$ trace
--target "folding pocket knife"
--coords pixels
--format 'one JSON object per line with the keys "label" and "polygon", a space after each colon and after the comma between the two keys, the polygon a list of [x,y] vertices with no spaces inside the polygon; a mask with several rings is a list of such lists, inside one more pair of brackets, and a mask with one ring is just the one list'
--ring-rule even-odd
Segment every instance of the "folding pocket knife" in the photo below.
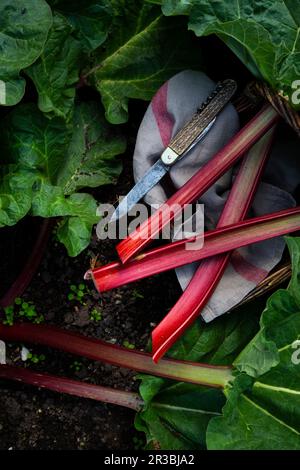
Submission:
{"label": "folding pocket knife", "polygon": [[236,90],[236,81],[228,79],[217,84],[215,89],[201,105],[193,116],[171,140],[168,146],[162,153],[158,160],[143,176],[123,199],[111,217],[110,222],[114,222],[122,217],[132,209],[137,202],[143,198],[161,179],[170,169],[171,167],[188,154],[190,150],[202,140],[209,131],[215,122],[217,116],[233,96]]}

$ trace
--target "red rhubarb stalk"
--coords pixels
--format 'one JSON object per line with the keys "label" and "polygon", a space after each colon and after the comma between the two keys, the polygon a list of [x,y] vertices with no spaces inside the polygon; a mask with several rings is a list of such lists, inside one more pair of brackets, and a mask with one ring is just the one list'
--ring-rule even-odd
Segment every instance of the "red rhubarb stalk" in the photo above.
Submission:
{"label": "red rhubarb stalk", "polygon": [[[186,328],[192,324],[206,304],[213,293],[230,259],[231,251],[222,255],[218,255],[202,261],[189,284],[179,299],[170,311],[152,332],[152,346],[153,360],[156,362],[161,358],[178,338],[182,335]],[[246,216],[251,205],[268,156],[276,126],[274,126],[270,131],[255,144],[244,159],[237,176],[234,181],[233,185],[217,225],[218,228],[243,220]]]}
{"label": "red rhubarb stalk", "polygon": [[137,393],[124,391],[78,381],[63,377],[59,377],[43,373],[33,371],[29,369],[25,368],[4,365],[0,365],[0,378],[17,381],[23,383],[28,384],[58,392],[95,400],[127,407],[137,411],[142,410],[143,402]]}
{"label": "red rhubarb stalk", "polygon": [[[119,262],[115,262],[88,272],[91,276],[98,291],[102,292],[172,269],[197,261],[234,250],[241,247],[300,230],[300,206],[297,207],[250,219],[205,233],[203,246],[200,250],[198,240],[202,243],[203,237],[194,237],[190,239],[176,241],[156,249],[150,250],[138,256],[124,265]],[[190,246],[194,243],[194,249]]]}
{"label": "red rhubarb stalk", "polygon": [[231,367],[221,366],[215,366],[186,361],[180,361],[169,359],[162,359],[157,365],[153,361],[151,355],[143,352],[130,350],[119,346],[113,345],[97,339],[89,338],[78,334],[65,331],[57,328],[42,325],[24,324],[19,323],[12,326],[6,326],[0,325],[0,339],[7,341],[19,341],[39,344],[55,348],[73,354],[86,357],[93,360],[100,361],[136,371],[180,381],[204,385],[219,388],[224,387],[232,378]]}
{"label": "red rhubarb stalk", "polygon": [[120,258],[123,263],[129,260],[151,241],[157,234],[179,214],[185,205],[195,201],[212,186],[212,184],[224,174],[246,151],[278,121],[279,117],[275,110],[267,104],[247,125],[236,134],[226,146],[222,149],[204,166],[164,204],[150,217],[125,239],[120,242],[117,246],[117,250]]}
{"label": "red rhubarb stalk", "polygon": [[22,296],[22,295],[30,283],[36,272],[40,264],[47,245],[51,228],[53,223],[52,219],[45,219],[42,223],[37,239],[31,252],[21,272],[13,283],[9,289],[0,300],[0,306],[4,308],[13,304],[16,298]]}

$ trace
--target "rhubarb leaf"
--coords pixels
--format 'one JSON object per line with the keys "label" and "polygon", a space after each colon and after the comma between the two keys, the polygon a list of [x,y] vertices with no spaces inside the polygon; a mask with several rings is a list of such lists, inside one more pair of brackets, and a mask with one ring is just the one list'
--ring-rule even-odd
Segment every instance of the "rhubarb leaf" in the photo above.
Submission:
{"label": "rhubarb leaf", "polygon": [[83,53],[81,49],[80,42],[71,36],[72,28],[66,19],[61,14],[55,14],[53,24],[43,52],[38,60],[26,70],[26,74],[33,80],[38,92],[38,103],[40,110],[52,116],[57,116],[69,120],[72,116],[75,94],[75,86],[79,79],[79,75],[80,65],[83,59]]}
{"label": "rhubarb leaf", "polygon": [[[153,448],[159,443],[160,448],[174,450],[201,449],[205,449],[205,435],[207,426],[210,419],[215,416],[219,415],[224,401],[222,394],[219,390],[202,387],[189,384],[178,383],[164,387],[165,380],[154,378],[144,376],[143,380],[143,384],[140,389],[140,393],[146,404],[145,409],[136,418],[135,424],[137,429],[146,432],[147,442],[147,448]],[[150,400],[151,392],[156,395]],[[157,390],[160,385],[161,391]]]}
{"label": "rhubarb leaf", "polygon": [[[146,433],[148,447],[154,447],[158,441],[162,449],[202,449],[206,447],[206,428],[211,418],[220,414],[225,399],[221,390],[195,385],[171,381],[151,376],[141,375],[142,382],[140,388],[140,393],[145,403],[145,408],[136,418],[136,428]],[[177,359],[202,362],[223,365],[229,365],[257,330],[258,322],[254,315],[250,315],[246,308],[209,324],[205,324],[200,320],[193,325],[168,352],[169,356]]]}
{"label": "rhubarb leaf", "polygon": [[2,122],[0,143],[1,147],[1,158],[3,163],[17,164],[20,168],[38,172],[41,178],[49,179],[53,184],[55,181],[55,175],[63,156],[66,152],[70,136],[70,132],[67,128],[63,120],[59,119],[47,120],[34,104],[23,104],[14,109]]}
{"label": "rhubarb leaf", "polygon": [[191,46],[191,39],[186,27],[186,22],[184,18],[168,19],[162,16],[159,7],[150,4],[143,0],[118,1],[114,0],[112,4],[114,16],[113,26],[105,46],[105,50],[97,52],[92,73],[97,88],[101,95],[106,112],[107,119],[112,123],[117,124],[126,122],[128,117],[128,99],[132,98],[150,100],[159,87],[168,79],[176,73],[187,68],[199,68],[201,64],[201,59],[199,51]]}
{"label": "rhubarb leaf", "polygon": [[76,193],[69,196],[65,196],[61,187],[51,185],[46,183],[42,183],[38,190],[33,193],[31,214],[35,216],[40,216],[45,218],[50,217],[64,217],[57,230],[57,237],[66,247],[70,256],[76,256],[89,245],[93,225],[97,223],[99,219],[96,215],[97,207],[97,203],[91,195],[83,193]]}
{"label": "rhubarb leaf", "polygon": [[102,44],[106,39],[111,21],[111,14],[106,0],[101,1],[91,0],[87,2],[68,2],[55,0],[50,3],[54,5],[54,20],[44,49],[39,59],[30,67],[26,71],[27,75],[31,78],[37,89],[39,96],[38,104],[41,111],[50,115],[62,117],[67,121],[71,119],[74,107],[75,89],[79,79],[80,72],[89,62],[91,52]]}
{"label": "rhubarb leaf", "polygon": [[174,0],[162,1],[164,0],[158,1],[154,0],[153,3],[157,3],[162,4],[162,8],[163,14],[167,16],[174,15],[185,15],[189,14],[190,11],[193,3],[193,0]]}
{"label": "rhubarb leaf", "polygon": [[0,146],[3,160],[2,171],[6,175],[0,191],[1,204],[0,221],[3,225],[13,225],[29,211],[33,216],[50,217],[64,217],[58,229],[57,235],[60,241],[64,243],[70,255],[75,256],[89,244],[92,227],[99,220],[96,215],[97,203],[91,195],[75,192],[80,188],[97,186],[114,182],[121,170],[120,163],[113,158],[124,151],[125,143],[118,131],[110,129],[104,118],[98,105],[92,102],[82,104],[77,106],[72,126],[67,126],[61,118],[48,119],[39,111],[35,105],[27,104],[18,107],[4,120],[0,138]]}
{"label": "rhubarb leaf", "polygon": [[3,83],[4,93],[0,93],[0,104],[10,106],[14,105],[22,99],[25,91],[25,80],[19,76],[20,71],[32,64],[38,58],[42,52],[47,38],[48,32],[52,24],[52,14],[48,4],[43,0],[2,0],[0,6],[0,79]]}
{"label": "rhubarb leaf", "polygon": [[[234,364],[238,370],[245,372],[249,375],[255,377],[262,375],[278,364],[280,359],[278,351],[278,345],[274,340],[279,332],[282,338],[284,337],[286,318],[293,313],[297,315],[300,310],[294,298],[288,290],[279,290],[268,299],[267,306],[262,315],[260,323],[261,327],[259,332],[236,359]],[[279,331],[279,324],[283,330]]]}
{"label": "rhubarb leaf", "polygon": [[280,93],[288,96],[291,106],[299,107],[299,101],[292,98],[294,92],[293,83],[300,77],[300,37],[299,33],[300,23],[299,7],[292,0],[265,0],[261,3],[254,0],[233,2],[229,0],[193,0],[187,1],[177,0],[162,0],[164,14],[168,15],[189,14],[189,29],[193,30],[197,36],[206,36],[212,34],[217,34],[258,79],[262,78]]}
{"label": "rhubarb leaf", "polygon": [[7,167],[1,169],[0,200],[0,227],[6,226],[10,226],[15,224],[28,213],[31,207],[31,191],[29,183],[28,185],[28,180],[32,179],[32,184],[34,180],[32,173],[25,171],[20,171],[16,165],[7,165]]}
{"label": "rhubarb leaf", "polygon": [[[223,417],[213,418],[208,425],[207,436],[207,445],[209,450],[295,450],[300,448],[299,407],[299,380],[296,389],[287,387],[279,388],[277,384],[269,386],[260,381],[253,385],[251,392],[251,384],[246,380],[250,377],[241,375],[237,378],[232,389],[227,394],[227,402],[223,410]],[[285,385],[289,384],[290,375],[287,375]]]}
{"label": "rhubarb leaf", "polygon": [[107,184],[116,183],[118,177],[121,171],[121,162],[114,159],[115,156],[124,153],[126,146],[126,142],[118,130],[108,125],[98,103],[91,102],[89,103],[83,103],[76,108],[73,125],[75,130],[63,165],[60,170],[57,181],[59,185],[63,187],[65,194],[70,194],[79,189],[86,187],[95,187]]}
{"label": "rhubarb leaf", "polygon": [[81,202],[82,211],[72,200],[72,216],[64,217],[57,230],[57,237],[59,241],[65,245],[70,256],[76,256],[89,245],[92,231],[94,224],[99,221],[99,217],[95,216],[97,204],[95,200],[88,194],[81,194],[84,198]]}
{"label": "rhubarb leaf", "polygon": [[212,419],[208,425],[207,434],[207,444],[209,449],[234,449],[289,450],[300,449],[300,371],[299,367],[300,337],[300,306],[294,294],[299,288],[299,274],[300,238],[287,238],[292,260],[293,276],[287,290],[280,289],[271,296],[262,315],[260,331],[239,356],[235,362],[236,367],[239,372],[233,384],[229,384],[225,390],[227,402],[223,410],[223,416]]}
{"label": "rhubarb leaf", "polygon": [[260,330],[252,340],[235,360],[234,365],[239,371],[244,372],[253,377],[259,376],[267,372],[281,361],[279,351],[282,347],[286,347],[295,340],[293,328],[289,330],[286,326],[286,322],[291,322],[300,335],[300,303],[299,293],[300,257],[300,238],[286,237],[287,244],[289,248],[292,262],[293,270],[292,278],[287,289],[281,289],[276,292],[268,299],[266,307],[262,314],[260,322]]}
{"label": "rhubarb leaf", "polygon": [[73,36],[78,39],[87,52],[93,51],[101,45],[105,40],[107,36],[109,28],[111,24],[112,18],[111,2],[108,0],[77,0],[75,3],[74,0],[49,0],[49,4],[57,11],[65,16],[73,29]]}

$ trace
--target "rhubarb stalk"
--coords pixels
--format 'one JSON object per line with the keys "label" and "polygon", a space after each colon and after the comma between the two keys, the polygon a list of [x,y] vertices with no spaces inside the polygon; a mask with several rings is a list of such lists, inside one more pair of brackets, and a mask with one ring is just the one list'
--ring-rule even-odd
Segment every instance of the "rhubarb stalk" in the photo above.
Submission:
{"label": "rhubarb stalk", "polygon": [[266,105],[247,125],[236,134],[226,146],[222,149],[204,166],[164,204],[149,218],[143,223],[132,233],[118,244],[117,249],[120,259],[124,263],[130,259],[144,247],[168,224],[179,214],[185,205],[195,201],[218,179],[262,136],[278,121],[279,117],[275,110],[270,105]]}
{"label": "rhubarb stalk", "polygon": [[130,350],[119,346],[113,345],[97,339],[88,338],[78,334],[65,331],[57,328],[42,325],[24,324],[16,324],[9,327],[0,325],[0,339],[8,341],[18,341],[34,343],[51,347],[73,354],[86,357],[93,360],[100,361],[136,371],[180,381],[198,384],[218,388],[224,388],[228,382],[232,380],[232,376],[231,367],[223,366],[215,366],[187,361],[181,361],[169,359],[162,359],[157,365],[153,361],[151,355],[143,352]]}
{"label": "rhubarb stalk", "polygon": [[46,248],[53,223],[52,219],[45,219],[42,223],[37,239],[31,252],[21,272],[18,276],[9,289],[0,300],[0,306],[4,308],[13,304],[15,299],[16,298],[22,296],[22,295],[30,283],[36,272],[40,264]]}
{"label": "rhubarb stalk", "polygon": [[29,369],[25,368],[4,365],[0,365],[0,378],[6,379],[28,384],[58,392],[95,400],[130,408],[136,411],[140,411],[143,406],[143,402],[137,393],[129,392],[87,383],[74,380],[63,377],[59,377],[43,373],[33,371]]}
{"label": "rhubarb stalk", "polygon": [[[280,211],[270,214],[245,220],[241,222],[224,227],[209,231],[204,234],[204,246],[199,250],[199,244],[196,243],[199,237],[194,237],[190,239],[180,240],[166,245],[159,248],[150,250],[138,256],[124,265],[119,262],[112,263],[87,272],[91,275],[95,285],[99,292],[106,291],[140,279],[185,265],[197,261],[234,250],[241,247],[300,230],[300,206]],[[188,249],[186,247],[195,242],[195,249]],[[200,239],[202,243],[202,237]]]}
{"label": "rhubarb stalk", "polygon": [[[180,298],[170,311],[152,332],[152,347],[153,359],[156,363],[162,356],[183,333],[187,327],[192,324],[206,304],[213,293],[230,259],[231,251],[222,255],[215,256],[201,262],[192,279]],[[270,131],[255,144],[244,159],[227,200],[217,225],[218,228],[243,220],[246,216],[251,205],[268,156],[276,126],[274,126]]]}

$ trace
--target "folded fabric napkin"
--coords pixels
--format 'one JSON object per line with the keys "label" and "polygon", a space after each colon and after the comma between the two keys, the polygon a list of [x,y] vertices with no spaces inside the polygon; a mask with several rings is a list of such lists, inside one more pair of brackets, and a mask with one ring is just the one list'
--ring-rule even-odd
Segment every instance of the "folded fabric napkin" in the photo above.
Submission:
{"label": "folded fabric napkin", "polygon": [[[139,128],[133,160],[134,179],[136,183],[157,160],[172,138],[192,116],[215,87],[215,83],[203,73],[189,70],[177,74],[162,86],[151,101]],[[239,249],[232,254],[230,262],[212,297],[202,312],[203,319],[207,322],[226,312],[243,299],[269,272],[281,259],[284,248],[284,240],[280,237]],[[294,135],[289,141],[288,158],[287,151],[280,142],[275,144],[261,184],[258,189],[249,217],[257,216],[294,206],[295,202],[292,193],[297,189],[300,173],[300,164],[294,164],[299,160],[296,155],[298,142],[293,141]],[[214,125],[202,141],[184,158],[171,168],[169,174],[175,189],[179,188],[188,180],[231,139],[239,129],[238,115],[232,104],[228,104],[218,116]],[[204,205],[205,227],[211,229],[216,225],[230,189],[235,172],[233,168],[222,177],[197,201]],[[168,188],[167,179],[165,178],[143,198],[149,205],[157,207],[167,199]],[[183,291],[192,277],[198,263],[181,267],[175,271]]]}

